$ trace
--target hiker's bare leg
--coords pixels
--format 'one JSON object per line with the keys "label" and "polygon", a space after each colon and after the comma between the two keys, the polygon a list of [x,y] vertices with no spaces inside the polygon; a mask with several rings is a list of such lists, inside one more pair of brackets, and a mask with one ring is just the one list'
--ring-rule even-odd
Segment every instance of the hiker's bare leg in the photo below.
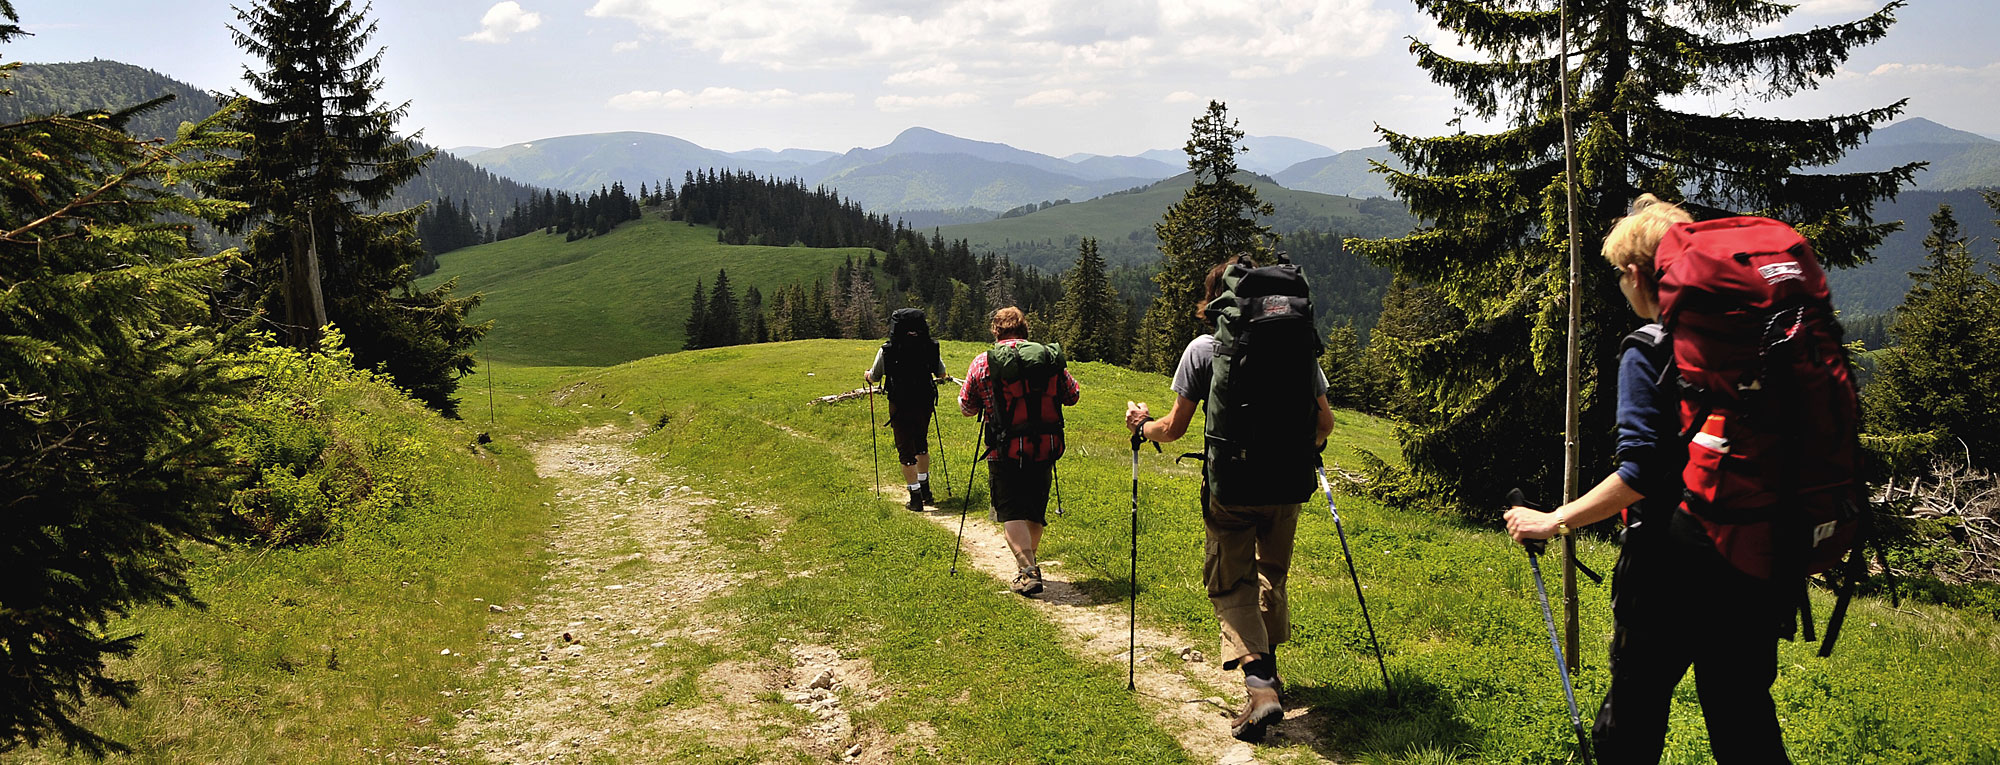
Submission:
{"label": "hiker's bare leg", "polygon": [[1019,570],[1028,570],[1036,565],[1035,558],[1042,532],[1042,525],[1026,520],[1011,520],[1003,524],[1006,539],[1010,550],[1014,556]]}

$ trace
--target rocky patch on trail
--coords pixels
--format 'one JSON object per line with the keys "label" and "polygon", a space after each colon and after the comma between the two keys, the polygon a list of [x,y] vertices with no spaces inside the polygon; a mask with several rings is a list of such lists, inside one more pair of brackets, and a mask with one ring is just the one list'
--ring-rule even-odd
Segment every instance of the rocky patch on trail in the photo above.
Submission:
{"label": "rocky patch on trail", "polygon": [[[738,644],[735,617],[703,607],[705,602],[757,576],[743,570],[704,532],[704,523],[719,513],[773,518],[774,534],[784,533],[772,509],[723,503],[690,487],[685,477],[668,474],[626,446],[633,434],[607,426],[536,447],[538,473],[558,484],[558,519],[550,531],[551,565],[541,594],[532,603],[496,605],[481,669],[499,679],[484,699],[470,699],[451,735],[457,747],[496,762],[658,761],[693,741],[726,750],[798,753],[813,759],[871,764],[893,762],[892,741],[878,732],[856,730],[851,712],[871,707],[886,696],[867,663],[826,644],[782,641],[773,652]],[[688,651],[711,651],[718,659],[706,664],[685,662]]]}

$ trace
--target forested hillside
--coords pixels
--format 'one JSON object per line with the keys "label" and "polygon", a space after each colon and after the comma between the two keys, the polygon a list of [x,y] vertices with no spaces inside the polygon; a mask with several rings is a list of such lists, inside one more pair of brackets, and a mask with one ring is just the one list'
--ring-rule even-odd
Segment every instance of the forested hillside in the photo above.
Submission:
{"label": "forested hillside", "polygon": [[[129,126],[134,136],[157,138],[171,137],[182,123],[195,122],[214,114],[219,104],[217,94],[151,70],[115,61],[98,59],[86,62],[22,65],[8,85],[15,91],[15,98],[0,100],[0,120],[13,121],[26,114],[69,113],[91,110],[121,111],[167,94],[174,100],[134,117]],[[450,218],[482,230],[496,226],[517,203],[525,203],[538,189],[495,174],[440,150],[415,178],[401,186],[379,207],[384,210],[402,210],[447,199],[453,200]],[[428,231],[457,230],[436,224],[424,226]],[[218,243],[235,244],[230,237],[213,237]],[[426,250],[434,253],[443,251],[427,240]]]}

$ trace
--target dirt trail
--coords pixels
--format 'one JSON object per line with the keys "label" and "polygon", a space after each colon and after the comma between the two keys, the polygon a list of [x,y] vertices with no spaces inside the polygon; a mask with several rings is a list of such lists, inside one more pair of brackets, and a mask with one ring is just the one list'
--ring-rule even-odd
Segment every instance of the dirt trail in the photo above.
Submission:
{"label": "dirt trail", "polygon": [[[736,570],[726,551],[705,536],[703,523],[720,512],[765,519],[783,534],[782,516],[769,508],[718,502],[629,448],[635,432],[609,425],[534,446],[538,473],[559,486],[557,516],[548,545],[555,562],[533,602],[497,604],[480,668],[500,678],[483,697],[468,696],[449,748],[503,763],[612,761],[659,761],[691,742],[785,759],[801,754],[816,760],[867,764],[893,762],[898,749],[929,748],[929,728],[919,726],[896,737],[853,725],[851,712],[868,708],[890,694],[865,662],[844,646],[782,641],[775,647],[737,644],[731,616],[703,603],[759,574]],[[1241,701],[1240,677],[1203,658],[1214,642],[1140,628],[1136,689],[1159,723],[1198,761],[1231,764],[1254,762],[1326,762],[1310,746],[1313,726],[1309,710],[1291,710],[1259,749],[1232,739],[1226,723]],[[1125,603],[1094,604],[1072,584],[1059,561],[1045,561],[1046,591],[1028,602],[1067,634],[1075,654],[1122,666],[1128,652]],[[1014,567],[998,527],[981,517],[966,523],[964,568],[991,575],[1002,594]],[[676,661],[705,650],[717,657],[772,656],[773,660]],[[936,510],[925,517],[956,533],[956,515]],[[897,486],[884,494],[885,501],[906,498]]]}
{"label": "dirt trail", "polygon": [[[672,665],[683,652],[711,649],[721,656],[746,655],[727,617],[702,608],[702,603],[758,574],[742,572],[702,533],[703,522],[718,512],[777,518],[769,508],[723,505],[628,448],[634,433],[608,425],[535,446],[538,473],[559,485],[557,522],[549,538],[555,562],[535,602],[493,606],[501,612],[486,638],[487,669],[502,678],[487,698],[470,699],[452,735],[457,748],[496,762],[658,761],[691,741],[751,751],[804,753],[817,760],[882,762],[889,743],[873,733],[855,731],[849,712],[886,696],[867,664],[834,646],[781,642],[776,662],[723,661],[700,669]],[[786,714],[788,705],[806,713],[810,723]]]}
{"label": "dirt trail", "polygon": [[[1138,626],[1134,685],[1144,704],[1152,710],[1156,721],[1199,761],[1233,765],[1258,761],[1297,763],[1335,762],[1317,754],[1311,709],[1288,708],[1284,722],[1270,726],[1264,744],[1255,747],[1232,738],[1229,723],[1243,703],[1242,675],[1236,671],[1226,671],[1207,657],[1219,644],[1214,634],[1197,639]],[[1027,599],[1035,609],[1066,632],[1076,652],[1088,658],[1125,665],[1131,639],[1127,602],[1095,603],[1072,583],[1061,560],[1043,560],[1045,591]],[[1005,584],[1015,575],[1016,565],[999,527],[977,509],[965,523],[962,567],[966,564],[997,579],[996,588],[1012,597]],[[956,534],[960,523],[959,513],[946,509],[925,512],[925,518]],[[1048,534],[1062,534],[1062,522],[1053,518]],[[893,495],[900,503],[908,494],[898,487]]]}

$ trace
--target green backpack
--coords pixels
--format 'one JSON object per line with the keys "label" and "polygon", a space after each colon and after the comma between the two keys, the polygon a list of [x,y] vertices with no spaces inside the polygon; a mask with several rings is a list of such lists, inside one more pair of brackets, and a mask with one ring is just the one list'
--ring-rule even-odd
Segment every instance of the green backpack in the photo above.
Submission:
{"label": "green backpack", "polygon": [[1298,268],[1288,263],[1254,269],[1241,262],[1231,265],[1223,275],[1224,292],[1207,306],[1208,315],[1214,319],[1216,348],[1205,412],[1205,476],[1210,492],[1221,503],[1231,505],[1291,504],[1305,501],[1315,490],[1317,415],[1317,364],[1323,345],[1313,321],[1309,284]]}
{"label": "green backpack", "polygon": [[[1023,439],[1019,452],[1025,459],[1037,461],[1053,460],[1061,456],[1063,423],[1061,402],[1054,400],[1059,391],[1059,381],[1067,363],[1059,343],[1022,342],[1017,344],[997,343],[988,350],[989,371],[993,379],[993,405],[996,411],[986,419],[988,440],[999,453],[1007,454],[1008,439]],[[1052,447],[1033,436],[1053,435]],[[1045,410],[1054,412],[1052,416],[1045,416]]]}

